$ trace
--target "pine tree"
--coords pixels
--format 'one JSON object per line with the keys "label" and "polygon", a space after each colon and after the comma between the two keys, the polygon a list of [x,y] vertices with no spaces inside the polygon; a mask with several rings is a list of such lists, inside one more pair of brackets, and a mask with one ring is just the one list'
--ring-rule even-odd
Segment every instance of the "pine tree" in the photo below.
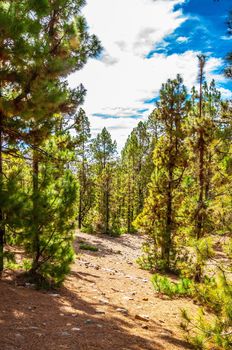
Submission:
{"label": "pine tree", "polygon": [[147,129],[147,123],[139,122],[138,126],[134,128],[125,145],[122,151],[122,172],[121,176],[123,177],[122,186],[122,192],[124,213],[123,214],[125,222],[126,220],[127,232],[130,233],[135,230],[132,224],[137,215],[141,213],[144,204],[144,200],[147,194],[147,185],[150,180],[151,170],[152,172],[152,164],[150,154],[151,139]]}
{"label": "pine tree", "polygon": [[[99,52],[100,46],[96,37],[88,34],[85,20],[79,13],[85,1],[70,1],[59,0],[55,2],[40,2],[32,1],[6,1],[1,7],[1,17],[7,15],[9,25],[3,20],[3,31],[6,37],[6,44],[1,50],[6,69],[2,69],[1,80],[3,91],[1,98],[1,121],[4,126],[6,120],[16,120],[14,129],[10,133],[17,136],[17,140],[22,140],[33,149],[33,195],[34,211],[33,222],[34,272],[38,263],[39,249],[38,195],[39,189],[39,173],[40,149],[43,141],[47,139],[59,121],[59,114],[72,114],[83,99],[84,91],[82,86],[74,90],[69,89],[66,81],[67,75],[82,67],[89,57],[93,57]],[[9,130],[0,125],[1,134]]]}
{"label": "pine tree", "polygon": [[91,135],[90,130],[90,124],[85,112],[82,108],[79,111],[75,121],[75,130],[77,134],[76,141],[77,145],[76,152],[78,163],[77,168],[78,166],[79,191],[78,219],[78,226],[81,230],[84,219],[86,216],[92,205],[93,199],[93,185],[90,172],[90,139]]}
{"label": "pine tree", "polygon": [[175,268],[174,264],[175,260],[176,241],[178,229],[181,223],[177,216],[178,210],[180,207],[182,199],[180,188],[180,184],[187,165],[186,158],[186,151],[184,143],[185,133],[184,127],[188,109],[187,94],[181,77],[177,76],[176,80],[170,80],[162,86],[160,93],[160,99],[157,103],[156,114],[159,132],[159,137],[154,152],[154,162],[155,168],[152,174],[151,182],[149,185],[149,194],[146,200],[143,211],[138,217],[135,222],[136,226],[144,231],[152,238],[153,246],[153,252],[158,260],[152,263],[167,271]]}
{"label": "pine tree", "polygon": [[97,187],[96,192],[97,199],[96,200],[97,219],[98,223],[97,225],[101,232],[107,234],[111,233],[110,225],[111,217],[111,195],[112,191],[113,171],[115,165],[116,143],[112,141],[110,134],[105,127],[102,130],[92,142],[92,149],[95,166],[96,178],[95,182]]}

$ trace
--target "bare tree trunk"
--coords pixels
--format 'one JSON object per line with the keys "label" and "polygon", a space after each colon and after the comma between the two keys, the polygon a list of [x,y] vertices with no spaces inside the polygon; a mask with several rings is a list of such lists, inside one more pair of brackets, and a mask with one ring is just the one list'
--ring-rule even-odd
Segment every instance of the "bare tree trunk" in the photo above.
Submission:
{"label": "bare tree trunk", "polygon": [[[203,128],[201,124],[202,120],[202,113],[203,95],[202,91],[204,71],[205,61],[205,57],[202,55],[198,56],[199,62],[199,85],[200,89],[199,100],[199,120],[200,126],[198,143],[199,165],[198,181],[199,183],[199,193],[197,210],[196,217],[196,236],[197,240],[203,237],[204,233],[204,215],[203,211],[205,206],[204,200],[205,182],[205,148],[204,133]],[[195,274],[194,278],[196,282],[200,282],[202,277],[202,270],[200,252],[197,252],[197,260],[195,270]]]}
{"label": "bare tree trunk", "polygon": [[[202,126],[200,125],[198,145],[199,159],[199,172],[198,176],[199,182],[199,190],[198,205],[196,219],[196,235],[197,239],[200,239],[203,235],[203,219],[204,199],[205,177],[205,166],[204,162],[205,154],[205,147],[204,134]],[[202,110],[203,96],[202,92],[203,80],[205,60],[205,56],[199,56],[199,82],[200,86],[199,105],[199,116],[200,122],[201,124],[202,116]]]}
{"label": "bare tree trunk", "polygon": [[82,190],[81,186],[82,186],[80,182],[79,198],[79,202],[78,215],[78,228],[81,229],[82,225]]}
{"label": "bare tree trunk", "polygon": [[[5,233],[4,220],[4,216],[3,209],[0,204],[0,278],[1,276],[3,271],[4,265],[3,257],[4,249],[4,239]],[[3,162],[2,155],[3,133],[2,122],[3,122],[1,113],[0,115],[0,186],[2,189],[3,185]]]}
{"label": "bare tree trunk", "polygon": [[35,273],[39,266],[40,250],[39,228],[38,210],[39,210],[38,204],[39,184],[39,163],[38,152],[35,148],[33,151],[33,165],[32,163],[33,171],[33,252],[34,254],[32,266],[32,272]]}
{"label": "bare tree trunk", "polygon": [[172,193],[173,173],[173,169],[171,164],[170,163],[169,172],[168,184],[167,195],[167,201],[166,222],[166,227],[164,235],[162,250],[162,257],[164,261],[164,267],[166,271],[170,270],[170,261],[171,243],[171,238],[173,227],[172,217],[173,215],[172,211],[173,209],[173,197]]}
{"label": "bare tree trunk", "polygon": [[128,191],[128,199],[127,216],[127,230],[129,234],[131,231],[131,175],[129,172],[129,176]]}
{"label": "bare tree trunk", "polygon": [[107,177],[107,181],[106,196],[106,228],[105,230],[107,235],[109,232],[109,228],[110,212],[109,203],[110,199],[109,186],[109,180]]}

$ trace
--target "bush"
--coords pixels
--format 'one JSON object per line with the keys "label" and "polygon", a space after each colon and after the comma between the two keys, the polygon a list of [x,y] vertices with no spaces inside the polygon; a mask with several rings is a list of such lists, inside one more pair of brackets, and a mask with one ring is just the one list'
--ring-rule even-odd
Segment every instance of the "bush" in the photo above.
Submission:
{"label": "bush", "polygon": [[171,281],[170,278],[163,276],[158,275],[160,274],[154,274],[152,278],[152,282],[154,287],[157,291],[166,295],[172,298],[172,297],[176,296],[177,297],[186,296],[190,296],[189,297],[194,295],[194,283],[190,280],[186,278],[183,278],[176,282]]}
{"label": "bush", "polygon": [[86,250],[96,252],[98,251],[98,248],[89,244],[84,243],[80,243],[79,248],[82,250]]}

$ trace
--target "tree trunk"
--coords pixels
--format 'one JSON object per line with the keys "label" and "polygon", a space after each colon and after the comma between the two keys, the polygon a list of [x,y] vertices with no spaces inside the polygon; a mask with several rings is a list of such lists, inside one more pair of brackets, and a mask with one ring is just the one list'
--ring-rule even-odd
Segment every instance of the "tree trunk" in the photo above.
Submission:
{"label": "tree trunk", "polygon": [[82,225],[82,190],[81,188],[82,184],[80,183],[79,199],[79,203],[78,216],[78,228],[81,229]]}
{"label": "tree trunk", "polygon": [[[199,173],[198,177],[199,181],[199,190],[198,205],[196,219],[196,238],[199,239],[203,236],[203,219],[204,197],[204,189],[205,183],[204,164],[205,148],[204,139],[204,134],[202,126],[200,124],[199,136],[198,146],[199,156]],[[203,95],[202,93],[203,77],[204,61],[200,61],[200,72],[199,76],[200,80],[200,85],[199,106],[199,116],[200,122],[201,124],[202,118],[202,109]]]}
{"label": "tree trunk", "polygon": [[164,235],[162,251],[162,257],[164,261],[164,269],[167,271],[171,270],[170,269],[170,261],[171,241],[171,236],[173,227],[172,216],[172,203],[173,199],[172,196],[172,192],[173,172],[172,165],[170,165],[169,172],[168,186],[167,193],[167,201],[166,222],[166,227]]}
{"label": "tree trunk", "polygon": [[127,230],[129,234],[131,231],[131,175],[129,172],[129,176],[128,191],[128,199],[127,216]]}
{"label": "tree trunk", "polygon": [[[3,257],[4,249],[4,238],[5,234],[4,219],[4,215],[2,206],[0,204],[0,278],[1,276],[3,271],[4,265]],[[0,184],[1,190],[3,187],[3,164],[2,153],[3,135],[2,121],[2,116],[0,113]]]}
{"label": "tree trunk", "polygon": [[105,194],[106,204],[105,202],[106,208],[106,216],[105,221],[106,219],[105,226],[105,233],[108,234],[109,234],[109,226],[110,214],[109,201],[110,197],[109,188],[109,179],[107,178],[106,190]]}
{"label": "tree trunk", "polygon": [[40,250],[39,226],[38,210],[39,210],[38,202],[39,192],[39,163],[38,152],[35,148],[33,151],[33,165],[32,163],[33,169],[33,252],[34,254],[32,268],[32,272],[36,273],[37,270],[39,266]]}

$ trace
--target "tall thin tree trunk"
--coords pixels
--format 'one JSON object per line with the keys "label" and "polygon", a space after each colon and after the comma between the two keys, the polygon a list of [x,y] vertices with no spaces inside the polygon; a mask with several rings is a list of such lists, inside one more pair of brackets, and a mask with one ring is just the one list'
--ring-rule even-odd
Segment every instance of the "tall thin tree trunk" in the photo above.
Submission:
{"label": "tall thin tree trunk", "polygon": [[172,210],[173,202],[172,204],[173,198],[172,192],[173,174],[173,169],[171,164],[170,163],[169,170],[168,186],[167,193],[167,201],[166,222],[166,227],[165,231],[164,236],[162,251],[162,256],[164,260],[164,267],[166,271],[170,270],[170,260],[171,242],[171,238],[173,226],[172,217],[173,215]]}
{"label": "tall thin tree trunk", "polygon": [[110,198],[109,187],[109,180],[107,177],[107,182],[106,197],[106,232],[108,235],[109,231],[109,227],[110,213],[109,202]]}
{"label": "tall thin tree trunk", "polygon": [[128,192],[128,199],[127,216],[127,230],[129,234],[131,231],[131,175],[129,171],[129,175]]}
{"label": "tall thin tree trunk", "polygon": [[[200,124],[199,136],[198,146],[199,158],[199,172],[198,176],[199,182],[199,189],[198,206],[197,210],[198,210],[196,218],[196,235],[197,239],[200,239],[203,235],[203,217],[204,199],[205,177],[204,171],[205,166],[204,165],[205,151],[204,134],[202,126]],[[203,79],[205,60],[205,56],[199,56],[199,82],[200,86],[199,105],[199,116],[200,122],[201,124],[202,118],[202,111],[203,95],[202,93]]]}
{"label": "tall thin tree trunk", "polygon": [[39,266],[40,250],[39,226],[38,210],[39,210],[38,204],[39,190],[39,163],[38,152],[35,148],[33,151],[33,165],[32,163],[33,171],[33,251],[34,255],[33,259],[32,270],[35,274]]}
{"label": "tall thin tree trunk", "polygon": [[82,185],[80,183],[79,197],[79,201],[78,216],[78,228],[81,229],[82,225],[82,187],[81,189]]}
{"label": "tall thin tree trunk", "polygon": [[[0,278],[3,271],[4,265],[3,257],[4,249],[4,238],[5,234],[4,219],[4,215],[2,206],[0,204]],[[3,160],[2,156],[3,138],[3,130],[2,126],[3,118],[1,113],[0,116],[0,186],[2,189],[3,185]]]}
{"label": "tall thin tree trunk", "polygon": [[[199,165],[198,181],[199,183],[199,193],[197,210],[196,221],[196,236],[197,240],[203,237],[204,233],[203,231],[204,227],[204,216],[203,212],[205,203],[204,202],[205,180],[205,148],[204,133],[203,128],[201,124],[202,120],[203,104],[203,94],[202,90],[203,84],[204,69],[205,63],[205,57],[202,55],[198,56],[199,62],[199,86],[200,90],[199,99],[199,118],[200,126],[198,143]],[[200,252],[197,252],[196,261],[195,274],[194,278],[196,282],[200,282],[202,277],[202,269]]]}

